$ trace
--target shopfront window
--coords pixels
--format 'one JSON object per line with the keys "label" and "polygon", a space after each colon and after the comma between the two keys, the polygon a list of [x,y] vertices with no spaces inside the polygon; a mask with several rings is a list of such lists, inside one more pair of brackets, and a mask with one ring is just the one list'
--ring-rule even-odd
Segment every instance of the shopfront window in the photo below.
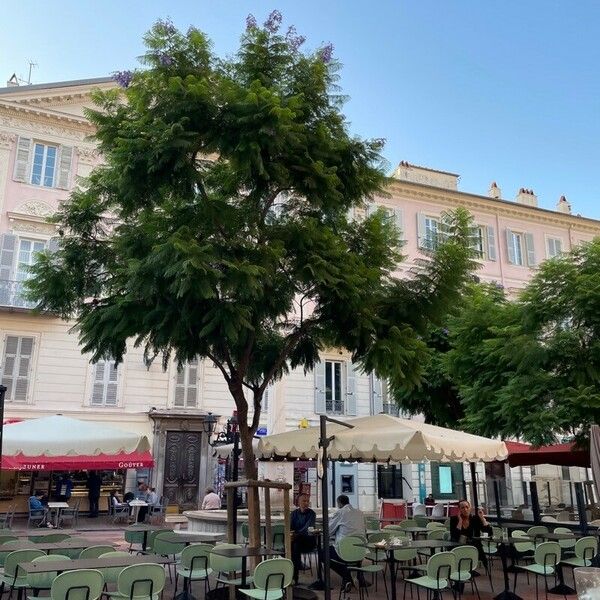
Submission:
{"label": "shopfront window", "polygon": [[378,465],[377,471],[378,487],[378,497],[384,499],[403,498],[403,491],[402,470],[400,466],[394,465]]}

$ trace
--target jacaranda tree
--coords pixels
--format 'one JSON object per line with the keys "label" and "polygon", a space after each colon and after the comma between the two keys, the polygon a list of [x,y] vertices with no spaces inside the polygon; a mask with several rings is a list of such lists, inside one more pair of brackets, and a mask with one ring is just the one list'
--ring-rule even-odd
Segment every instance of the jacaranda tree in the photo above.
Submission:
{"label": "jacaranda tree", "polygon": [[144,348],[148,362],[159,356],[165,366],[173,358],[181,364],[195,357],[212,361],[222,374],[237,409],[245,469],[250,478],[257,475],[251,441],[259,423],[262,396],[268,384],[294,368],[312,369],[323,347],[345,347],[362,368],[410,385],[418,383],[426,347],[421,337],[430,323],[440,321],[448,305],[455,302],[472,263],[468,246],[470,219],[464,210],[448,215],[448,237],[419,273],[407,280],[392,275],[401,258],[397,231],[381,211],[368,218],[355,220],[349,215],[385,187],[380,139],[363,140],[350,135],[336,87],[339,65],[333,60],[331,44],[312,52],[301,52],[303,40],[291,26],[284,34],[279,13],[275,10],[261,27],[250,15],[236,55],[222,59],[213,54],[208,38],[194,27],[182,34],[168,21],[158,21],[145,37],[144,69],[116,74],[120,88],[95,94],[97,110],[88,111],[104,161],[62,207],[56,217],[62,237],[58,253],[41,257],[29,289],[41,308],[75,320],[83,350],[97,359],[122,360],[128,340]]}

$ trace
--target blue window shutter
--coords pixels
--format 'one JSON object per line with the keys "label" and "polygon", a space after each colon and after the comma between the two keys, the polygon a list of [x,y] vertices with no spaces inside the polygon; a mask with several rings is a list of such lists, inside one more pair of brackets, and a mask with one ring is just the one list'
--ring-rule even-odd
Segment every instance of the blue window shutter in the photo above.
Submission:
{"label": "blue window shutter", "polygon": [[314,372],[315,402],[315,414],[326,414],[325,389],[325,361],[320,361],[315,366]]}

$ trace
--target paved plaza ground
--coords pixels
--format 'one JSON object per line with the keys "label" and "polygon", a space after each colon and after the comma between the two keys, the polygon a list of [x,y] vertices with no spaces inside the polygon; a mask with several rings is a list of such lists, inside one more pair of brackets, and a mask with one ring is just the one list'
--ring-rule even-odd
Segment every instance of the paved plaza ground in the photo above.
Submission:
{"label": "paved plaza ground", "polygon": [[[115,544],[118,550],[127,550],[128,544],[124,542],[123,525],[114,525],[107,522],[104,518],[96,519],[88,519],[83,517],[76,530],[66,529],[59,531],[79,535],[99,543],[110,543]],[[502,590],[503,582],[500,560],[494,561],[493,593],[488,578],[480,568],[481,576],[477,578],[477,583],[482,600],[491,600]],[[524,600],[535,600],[535,584],[534,577],[530,575],[530,582],[528,586],[525,574],[521,573],[518,577],[517,590],[518,595]],[[368,600],[386,600],[385,590],[380,579],[376,591],[374,586],[368,587]],[[331,572],[333,588],[332,593],[332,600],[338,600],[339,594],[339,579],[337,574]],[[309,585],[315,578],[313,565],[313,574],[308,570],[301,573],[300,580],[300,585]],[[164,600],[174,597],[174,587],[167,577],[167,584],[163,596]],[[468,585],[461,597],[465,600],[477,600],[477,594],[473,594]],[[203,583],[198,583],[194,593],[197,600],[204,600]],[[404,585],[400,579],[397,584],[397,600],[403,600]],[[573,586],[572,571],[568,568],[565,572],[566,584]],[[25,529],[24,524],[16,520],[13,529],[18,532]],[[545,599],[542,579],[540,579],[540,599]],[[348,596],[349,600],[358,600],[358,593],[354,591]],[[548,599],[562,598],[562,595],[549,594]],[[443,597],[447,600],[452,599],[452,594],[448,591]],[[421,600],[425,600],[426,596],[423,590],[420,595]],[[417,600],[416,588],[414,589],[412,599]],[[554,586],[554,579],[549,579],[549,587]],[[409,586],[405,598],[411,598]],[[324,597],[322,592],[317,592],[320,600]],[[571,595],[566,597],[576,599],[577,595]],[[181,528],[185,529],[185,524],[181,524]]]}

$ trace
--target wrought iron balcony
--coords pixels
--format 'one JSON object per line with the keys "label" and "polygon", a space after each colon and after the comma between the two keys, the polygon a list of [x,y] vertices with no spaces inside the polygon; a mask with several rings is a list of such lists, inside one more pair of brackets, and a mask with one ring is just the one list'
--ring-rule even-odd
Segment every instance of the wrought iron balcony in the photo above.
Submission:
{"label": "wrought iron balcony", "polygon": [[6,308],[33,309],[36,305],[36,303],[26,299],[24,292],[24,282],[22,281],[0,279],[0,308]]}

